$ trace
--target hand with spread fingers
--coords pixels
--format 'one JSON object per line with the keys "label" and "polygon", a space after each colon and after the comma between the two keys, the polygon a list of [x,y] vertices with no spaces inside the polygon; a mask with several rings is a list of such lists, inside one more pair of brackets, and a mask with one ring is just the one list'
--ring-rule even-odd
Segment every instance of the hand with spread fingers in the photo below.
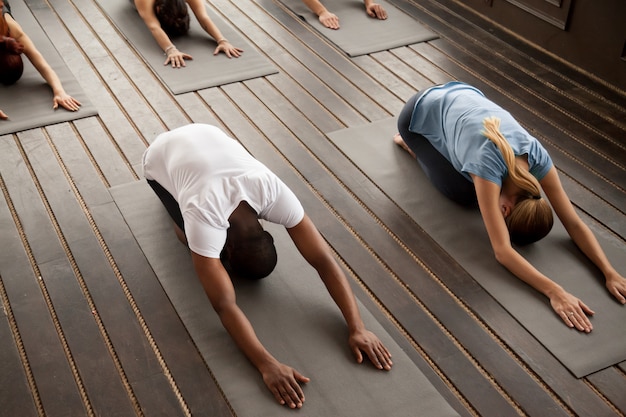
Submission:
{"label": "hand with spread fingers", "polygon": [[272,393],[279,404],[288,406],[293,409],[302,407],[305,400],[304,394],[300,384],[310,382],[309,378],[304,376],[294,369],[288,366],[278,362],[273,362],[267,365],[259,367],[263,377],[264,382]]}
{"label": "hand with spread fingers", "polygon": [[379,19],[380,20],[386,20],[387,18],[387,13],[385,9],[380,5],[376,3],[372,3],[368,4],[366,2],[366,12],[370,17]]}
{"label": "hand with spread fingers", "polygon": [[612,271],[606,275],[606,286],[610,293],[622,304],[626,304],[626,279],[615,271]]}
{"label": "hand with spread fingers", "polygon": [[354,332],[350,335],[349,344],[355,356],[358,363],[362,363],[363,359],[363,351],[375,367],[382,370],[391,370],[393,364],[390,353],[375,334],[367,330],[361,330],[363,331]]}
{"label": "hand with spread fingers", "polygon": [[588,306],[579,299],[566,291],[560,291],[559,293],[549,298],[553,309],[558,314],[568,327],[575,328],[580,331],[588,333],[594,328],[588,317],[595,313]]}
{"label": "hand with spread fingers", "polygon": [[233,46],[228,40],[224,39],[218,41],[218,44],[214,52],[214,55],[218,55],[220,52],[224,52],[228,58],[234,57],[236,58],[240,56],[244,52],[243,49]]}
{"label": "hand with spread fingers", "polygon": [[185,60],[191,60],[193,59],[191,55],[181,52],[177,48],[172,46],[170,49],[166,49],[167,58],[163,65],[171,64],[172,68],[180,68],[186,66]]}
{"label": "hand with spread fingers", "polygon": [[340,28],[339,19],[336,14],[326,11],[319,15],[319,20],[321,24],[327,28],[331,29],[336,30]]}
{"label": "hand with spread fingers", "polygon": [[55,94],[53,98],[53,109],[57,109],[60,106],[67,110],[72,111],[78,111],[81,105],[81,103],[77,100],[71,96],[64,92],[60,92],[62,93]]}

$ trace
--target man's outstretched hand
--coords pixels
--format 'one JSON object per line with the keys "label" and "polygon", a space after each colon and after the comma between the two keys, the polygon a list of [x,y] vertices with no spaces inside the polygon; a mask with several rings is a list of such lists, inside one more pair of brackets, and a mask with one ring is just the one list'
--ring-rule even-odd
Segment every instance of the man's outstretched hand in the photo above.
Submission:
{"label": "man's outstretched hand", "polygon": [[390,353],[375,334],[367,330],[363,330],[350,334],[349,343],[352,350],[358,363],[362,363],[363,359],[363,353],[365,353],[375,367],[382,370],[390,370],[393,364]]}
{"label": "man's outstretched hand", "polygon": [[304,394],[300,384],[310,382],[309,378],[304,376],[294,369],[279,362],[275,362],[261,369],[262,376],[265,383],[276,399],[281,405],[286,405],[293,409],[302,407],[305,400]]}

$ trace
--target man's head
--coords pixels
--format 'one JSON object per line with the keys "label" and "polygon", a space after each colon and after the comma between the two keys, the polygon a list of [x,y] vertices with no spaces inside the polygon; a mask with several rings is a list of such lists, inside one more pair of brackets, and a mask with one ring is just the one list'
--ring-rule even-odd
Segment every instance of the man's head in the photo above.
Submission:
{"label": "man's head", "polygon": [[272,235],[269,232],[262,230],[258,233],[245,234],[233,234],[229,229],[229,234],[227,244],[223,252],[223,257],[228,263],[232,272],[239,277],[250,279],[259,279],[264,278],[270,274],[274,269],[277,263],[277,254]]}
{"label": "man's head", "polygon": [[161,27],[170,37],[174,37],[186,35],[188,33],[190,24],[190,19],[187,5],[184,0],[156,0],[154,6],[154,10]]}

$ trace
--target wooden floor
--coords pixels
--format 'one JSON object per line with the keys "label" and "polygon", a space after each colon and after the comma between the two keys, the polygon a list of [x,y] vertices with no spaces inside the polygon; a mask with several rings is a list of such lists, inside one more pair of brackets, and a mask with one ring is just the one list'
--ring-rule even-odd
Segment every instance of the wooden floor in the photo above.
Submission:
{"label": "wooden floor", "polygon": [[[97,116],[0,137],[0,274],[0,296],[3,308],[0,320],[0,416],[220,416],[235,415],[154,276],[109,195],[109,187],[141,180],[140,158],[148,143],[162,131],[192,122],[216,123],[240,140],[291,186],[352,277],[357,296],[371,309],[447,400],[463,416],[624,416],[626,412],[626,362],[577,380],[464,271],[332,145],[325,133],[397,115],[405,100],[424,87],[456,78],[472,83],[509,110],[546,145],[562,175],[565,186],[579,209],[626,239],[626,94],[524,44],[507,32],[480,19],[453,0],[391,0],[395,4],[439,34],[438,40],[351,59],[346,57],[273,0],[215,0],[210,3],[280,69],[271,76],[175,96],[164,87],[92,0],[42,0],[35,14],[99,111]],[[589,194],[601,198],[602,204],[590,204]]]}

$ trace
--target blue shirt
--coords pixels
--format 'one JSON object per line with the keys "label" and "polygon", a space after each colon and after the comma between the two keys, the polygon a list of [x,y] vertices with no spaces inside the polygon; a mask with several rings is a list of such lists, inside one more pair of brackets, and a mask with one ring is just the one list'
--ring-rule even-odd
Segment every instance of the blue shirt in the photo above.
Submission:
{"label": "blue shirt", "polygon": [[516,156],[527,155],[530,173],[540,181],[553,166],[550,156],[540,143],[532,136],[506,111],[485,97],[481,91],[467,84],[459,82],[451,82],[432,87],[424,91],[416,101],[409,127],[410,131],[421,135],[428,139],[437,150],[463,175],[470,181],[473,174],[501,186],[503,180],[509,173],[501,153],[495,144],[483,134],[484,129],[483,120],[488,117],[495,116],[501,120],[500,131],[510,144]]}

